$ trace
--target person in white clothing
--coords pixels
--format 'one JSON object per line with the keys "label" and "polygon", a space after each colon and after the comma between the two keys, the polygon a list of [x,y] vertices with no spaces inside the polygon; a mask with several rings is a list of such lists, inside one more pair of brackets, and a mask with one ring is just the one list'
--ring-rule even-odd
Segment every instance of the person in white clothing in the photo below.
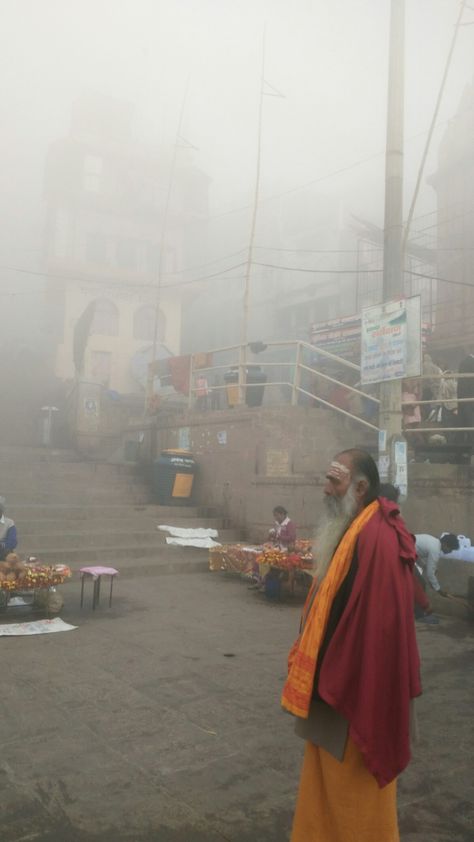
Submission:
{"label": "person in white clothing", "polygon": [[417,553],[419,562],[431,587],[442,596],[447,596],[446,592],[442,590],[436,574],[439,560],[441,553],[447,554],[459,548],[459,542],[457,536],[451,533],[448,533],[442,536],[441,540],[429,534],[419,534],[415,535]]}

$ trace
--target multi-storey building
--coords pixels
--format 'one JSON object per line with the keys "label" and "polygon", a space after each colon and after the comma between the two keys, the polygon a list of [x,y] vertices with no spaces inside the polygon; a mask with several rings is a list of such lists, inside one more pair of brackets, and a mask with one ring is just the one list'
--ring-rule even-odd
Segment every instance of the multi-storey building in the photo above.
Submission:
{"label": "multi-storey building", "polygon": [[446,130],[440,147],[437,172],[431,179],[437,198],[437,275],[442,280],[438,281],[434,345],[438,358],[447,365],[455,367],[464,354],[464,347],[474,345],[474,149],[473,145],[474,129],[474,81],[465,90],[458,109]]}
{"label": "multi-storey building", "polygon": [[[49,280],[48,306],[56,376],[63,380],[72,378],[79,365],[83,379],[99,382],[116,391],[127,393],[142,389],[145,361],[151,358],[157,312],[159,353],[179,353],[181,341],[181,309],[180,272],[196,258],[193,244],[207,216],[208,178],[193,166],[184,166],[179,155],[165,224],[164,219],[170,175],[170,160],[133,139],[133,110],[126,104],[108,98],[95,96],[82,99],[74,105],[69,136],[51,145],[46,168],[45,191],[46,206],[45,259]],[[84,354],[78,353],[78,324],[82,324],[87,333]],[[161,243],[165,252],[161,255],[160,290],[157,285]],[[163,224],[167,232],[162,239]]]}

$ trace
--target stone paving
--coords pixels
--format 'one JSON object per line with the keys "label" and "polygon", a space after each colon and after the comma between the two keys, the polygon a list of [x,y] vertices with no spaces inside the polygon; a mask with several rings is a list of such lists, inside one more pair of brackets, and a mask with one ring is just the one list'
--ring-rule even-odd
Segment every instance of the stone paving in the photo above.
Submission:
{"label": "stone paving", "polygon": [[[297,631],[300,605],[270,605],[239,581],[213,574],[194,574],[176,578],[164,575],[118,582],[111,611],[104,605],[93,614],[88,604],[80,613],[78,583],[66,585],[63,619],[79,626],[77,631],[41,637],[1,638],[2,662],[0,782],[1,842],[258,842],[288,842],[303,745],[293,734],[292,719],[280,711],[279,704],[287,651]],[[418,704],[421,736],[413,763],[399,782],[402,842],[471,842],[474,824],[473,759],[474,739],[472,720],[474,642],[472,631],[464,622],[447,618],[439,627],[420,627],[419,640],[423,658],[424,695]]]}

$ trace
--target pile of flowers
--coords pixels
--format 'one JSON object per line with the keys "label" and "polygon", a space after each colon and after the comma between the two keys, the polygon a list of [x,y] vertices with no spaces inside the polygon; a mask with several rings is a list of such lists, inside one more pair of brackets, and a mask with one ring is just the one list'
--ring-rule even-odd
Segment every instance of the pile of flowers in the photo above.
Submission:
{"label": "pile of flowers", "polygon": [[244,573],[248,573],[252,568],[252,564],[256,557],[256,553],[249,548],[238,545],[221,545],[223,546],[209,549],[209,565],[211,570],[224,570],[229,572]]}
{"label": "pile of flowers", "polygon": [[301,555],[300,553],[288,553],[274,547],[267,546],[260,555],[257,556],[257,562],[260,564],[265,564],[278,569],[287,570],[299,569],[302,570],[310,570],[312,567],[312,554]]}
{"label": "pile of flowers", "polygon": [[303,539],[297,539],[295,542],[295,552],[300,555],[304,557],[312,558],[312,541]]}
{"label": "pile of flowers", "polygon": [[5,564],[4,568],[0,570],[0,588],[9,591],[38,589],[45,588],[62,584],[71,576],[71,569],[65,565],[59,565],[49,566],[35,562],[23,563],[13,562],[9,567]]}

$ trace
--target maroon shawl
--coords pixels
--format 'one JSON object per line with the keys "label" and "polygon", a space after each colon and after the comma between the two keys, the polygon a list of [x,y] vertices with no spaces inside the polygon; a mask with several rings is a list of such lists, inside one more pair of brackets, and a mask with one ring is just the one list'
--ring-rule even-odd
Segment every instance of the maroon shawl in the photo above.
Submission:
{"label": "maroon shawl", "polygon": [[319,696],[349,721],[349,734],[362,753],[366,765],[382,788],[402,772],[410,760],[410,701],[421,693],[419,670],[420,664],[414,624],[414,590],[412,569],[416,555],[414,540],[408,531],[396,505],[380,498],[380,508],[362,530],[357,545],[358,570],[348,603],[329,645],[321,669],[318,688]]}

